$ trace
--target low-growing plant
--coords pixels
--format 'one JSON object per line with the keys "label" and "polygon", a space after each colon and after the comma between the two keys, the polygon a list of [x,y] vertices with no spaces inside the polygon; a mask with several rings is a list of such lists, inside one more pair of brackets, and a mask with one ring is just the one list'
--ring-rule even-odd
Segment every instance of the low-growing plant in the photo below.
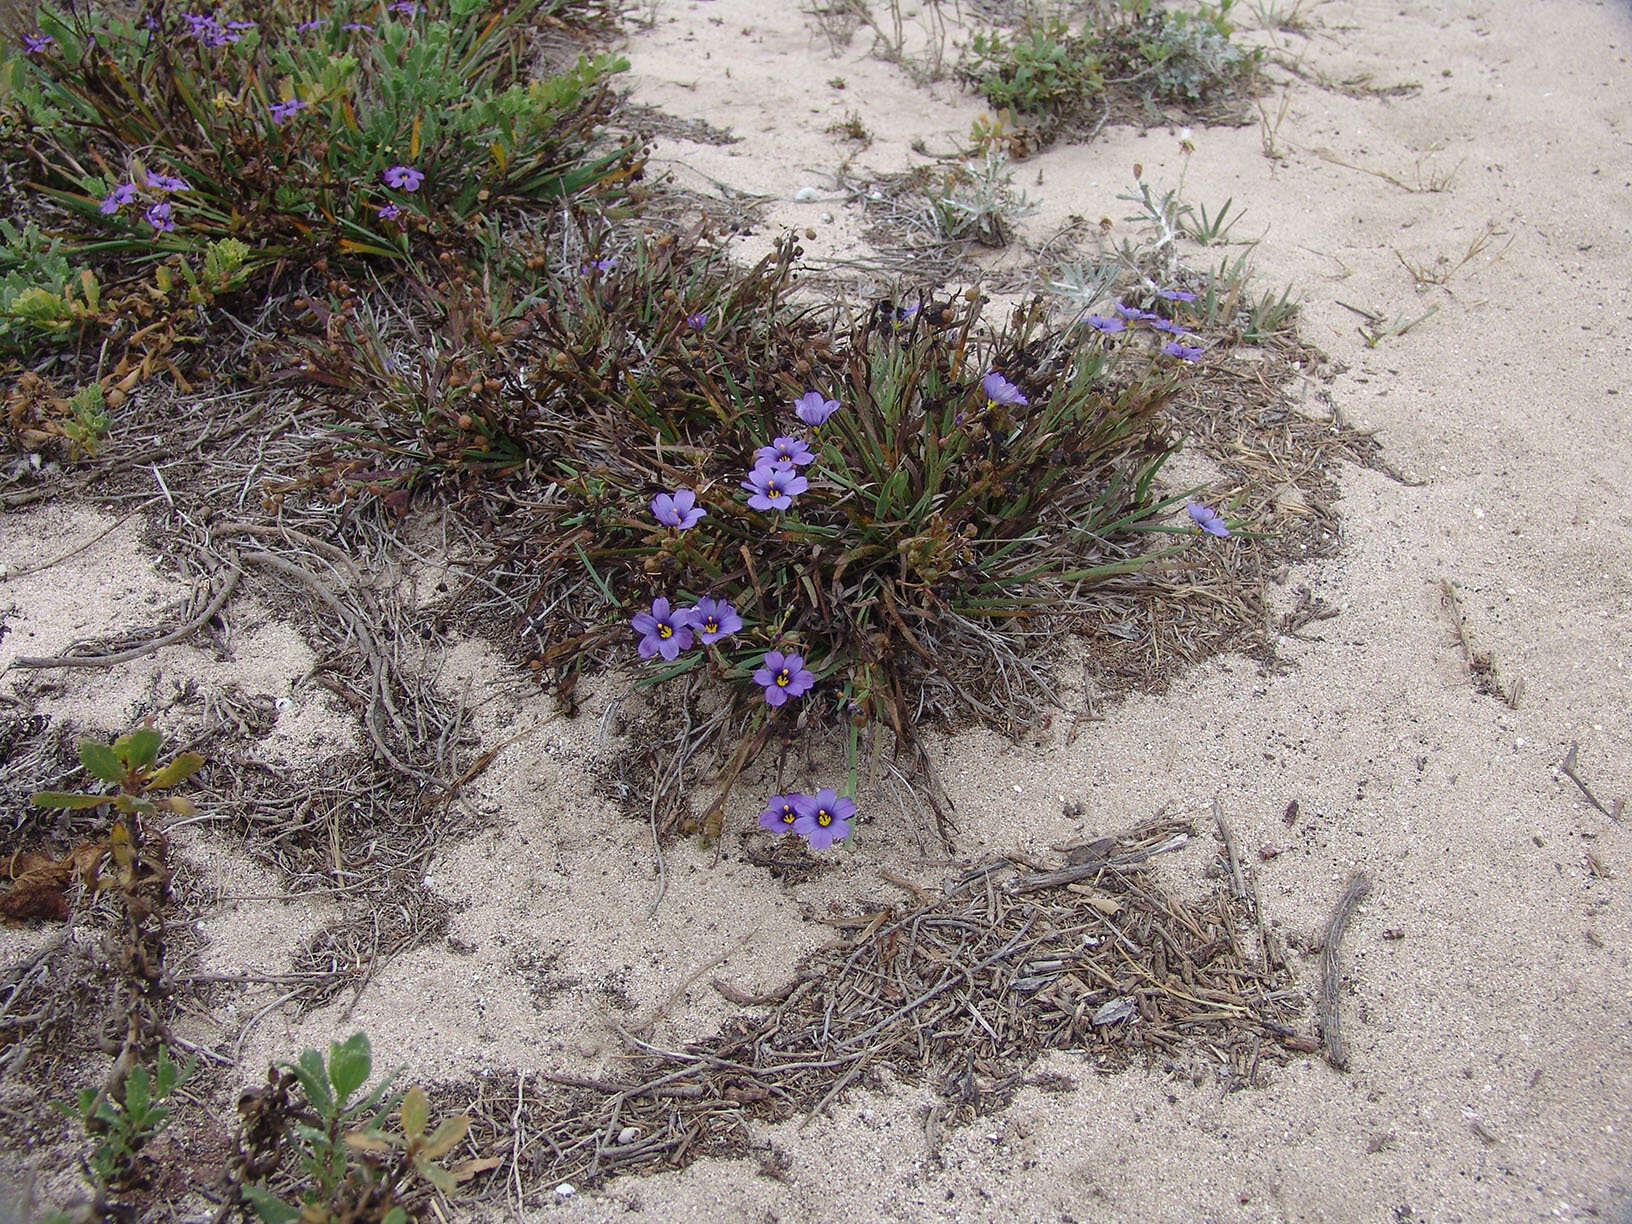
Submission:
{"label": "low-growing plant", "polygon": [[60,336],[98,312],[101,289],[93,271],[70,262],[60,238],[44,236],[32,218],[19,227],[12,219],[0,219],[0,353],[23,351],[44,336]]}
{"label": "low-growing plant", "polygon": [[932,228],[940,237],[950,240],[972,240],[986,246],[999,247],[1007,244],[1011,236],[1014,222],[1037,211],[1038,203],[1030,199],[1024,190],[1015,188],[1007,152],[988,148],[982,160],[965,162],[930,182],[925,188]]}
{"label": "low-growing plant", "polygon": [[164,1102],[189,1080],[196,1067],[196,1057],[181,1066],[171,1058],[167,1046],[160,1045],[151,1074],[143,1063],[137,1062],[114,1091],[88,1087],[80,1090],[74,1105],[58,1102],[56,1108],[66,1116],[79,1120],[95,1143],[85,1165],[98,1186],[115,1190],[125,1189],[139,1177],[136,1155],[168,1121],[172,1109]]}
{"label": "low-growing plant", "polygon": [[1114,42],[1133,51],[1118,58],[1118,64],[1132,69],[1135,77],[1156,100],[1178,103],[1200,103],[1223,90],[1244,87],[1256,72],[1261,53],[1232,42],[1234,27],[1228,16],[1236,0],[1220,0],[1215,4],[1202,3],[1195,12],[1159,7],[1150,0],[1124,0],[1124,8],[1131,20]]}
{"label": "low-growing plant", "polygon": [[[306,1050],[295,1061],[271,1070],[266,1088],[246,1095],[239,1105],[244,1118],[234,1173],[240,1198],[266,1224],[338,1224],[342,1221],[406,1224],[414,1176],[445,1193],[454,1190],[460,1173],[439,1163],[463,1140],[470,1120],[463,1114],[445,1120],[429,1133],[430,1110],[427,1095],[416,1086],[403,1095],[391,1092],[392,1076],[360,1095],[372,1073],[372,1051],[365,1032],[330,1045],[327,1060],[318,1050]],[[386,1120],[395,1109],[401,1129],[390,1129]]]}
{"label": "low-growing plant", "polygon": [[996,108],[1009,108],[1033,114],[1056,115],[1079,111],[1103,91],[1104,83],[1091,38],[1073,34],[1062,20],[1048,19],[1008,34],[995,30],[976,32],[959,66],[960,73]]}
{"label": "low-growing plant", "polygon": [[1099,103],[1111,108],[1120,100],[1145,108],[1159,102],[1187,110],[1203,110],[1221,98],[1251,92],[1260,59],[1259,49],[1243,47],[1232,40],[1234,28],[1229,16],[1234,0],[1223,0],[1188,10],[1158,5],[1149,0],[1121,0],[1117,3],[1093,5],[1081,29],[1073,30],[1060,17],[1028,18],[1012,29],[977,30],[960,60],[958,75],[996,107],[1009,107],[1038,117],[1047,132],[1083,118]]}
{"label": "low-growing plant", "polygon": [[202,304],[294,256],[314,261],[341,256],[410,261],[429,249],[468,248],[470,227],[512,211],[615,188],[639,169],[633,147],[603,149],[599,126],[607,105],[606,81],[628,64],[611,54],[585,55],[556,75],[529,78],[522,68],[533,23],[556,6],[555,0],[522,0],[492,11],[486,0],[448,0],[434,7],[411,0],[346,0],[316,19],[290,0],[243,0],[243,6],[199,14],[160,9],[142,13],[110,5],[39,7],[34,49],[0,69],[0,126],[30,176],[36,211],[50,218],[51,243],[42,245],[36,229],[9,230],[0,268],[0,325],[59,335],[98,313],[91,267],[107,282],[155,262],[153,283],[174,310]]}

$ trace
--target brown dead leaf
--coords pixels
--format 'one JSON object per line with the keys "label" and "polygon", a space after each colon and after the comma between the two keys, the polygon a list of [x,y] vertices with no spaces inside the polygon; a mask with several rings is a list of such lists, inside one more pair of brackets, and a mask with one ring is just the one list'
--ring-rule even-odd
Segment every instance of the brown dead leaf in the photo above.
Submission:
{"label": "brown dead leaf", "polygon": [[5,872],[14,884],[0,899],[0,917],[11,924],[35,919],[66,921],[71,913],[66,891],[74,875],[79,875],[93,887],[97,866],[106,850],[106,843],[87,843],[80,845],[60,860],[39,852],[21,851],[14,853],[5,865]]}
{"label": "brown dead leaf", "polygon": [[468,1181],[482,1173],[486,1172],[498,1167],[503,1163],[500,1158],[474,1158],[450,1167],[448,1170],[458,1182],[462,1183]]}

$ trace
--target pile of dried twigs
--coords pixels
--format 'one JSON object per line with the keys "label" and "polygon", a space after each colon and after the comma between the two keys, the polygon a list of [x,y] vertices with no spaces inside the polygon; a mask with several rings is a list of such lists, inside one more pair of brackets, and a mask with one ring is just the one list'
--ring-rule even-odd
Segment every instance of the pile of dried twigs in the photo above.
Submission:
{"label": "pile of dried twigs", "polygon": [[1152,856],[1187,843],[1194,830],[1183,820],[1166,819],[1074,849],[1063,868],[1042,872],[1007,857],[983,864],[901,913],[889,908],[841,923],[845,938],[807,959],[792,982],[771,996],[748,998],[717,981],[715,986],[735,1002],[764,1008],[728,1022],[720,1037],[667,1051],[627,1033],[632,1058],[615,1080],[537,1072],[475,1102],[473,1136],[509,1168],[490,1191],[522,1202],[562,1182],[591,1186],[612,1175],[681,1166],[702,1155],[743,1155],[754,1147],[747,1123],[816,1113],[852,1084],[873,1082],[884,1068],[903,1081],[931,1083],[944,1099],[930,1123],[965,1120],[1002,1106],[1024,1081],[1027,1066],[1045,1050],[1079,1051],[1088,1070],[1106,1074],[1136,1062],[1216,1076],[1232,1087],[1255,1082],[1261,1061],[1281,1062],[1317,1044],[1293,1026],[1309,1006],[1277,951],[1256,935],[1252,898],[1231,887],[1228,869],[1207,901],[1188,904],[1161,887],[1145,865]]}

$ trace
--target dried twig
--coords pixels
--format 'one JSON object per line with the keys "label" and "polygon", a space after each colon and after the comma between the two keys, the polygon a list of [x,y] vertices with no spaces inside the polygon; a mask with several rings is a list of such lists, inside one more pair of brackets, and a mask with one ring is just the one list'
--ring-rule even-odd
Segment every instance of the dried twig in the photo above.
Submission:
{"label": "dried twig", "polygon": [[1623,799],[1616,799],[1613,810],[1607,809],[1595,796],[1575,770],[1579,742],[1572,741],[1564,759],[1559,767],[1561,772],[1575,783],[1589,803],[1601,813],[1617,822],[1624,803]]}
{"label": "dried twig", "polygon": [[1340,1030],[1338,995],[1340,983],[1339,946],[1349,921],[1358,905],[1369,893],[1371,886],[1370,878],[1362,871],[1352,877],[1328,921],[1322,958],[1322,972],[1318,1007],[1322,1033],[1329,1063],[1338,1070],[1346,1070],[1348,1062],[1348,1051]]}

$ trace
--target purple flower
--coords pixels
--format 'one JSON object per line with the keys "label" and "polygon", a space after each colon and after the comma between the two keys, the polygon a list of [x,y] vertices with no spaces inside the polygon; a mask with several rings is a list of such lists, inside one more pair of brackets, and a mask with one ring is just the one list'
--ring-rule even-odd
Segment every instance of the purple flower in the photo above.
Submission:
{"label": "purple flower", "polygon": [[673,494],[661,493],[652,498],[651,509],[660,524],[680,530],[690,529],[707,513],[695,506],[696,496],[693,490],[681,488]]}
{"label": "purple flower", "polygon": [[32,55],[44,53],[55,41],[53,37],[47,34],[34,34],[24,33],[22,37],[22,43],[26,53]]}
{"label": "purple flower", "polygon": [[641,659],[651,658],[655,654],[669,661],[674,661],[682,650],[689,649],[693,641],[691,614],[688,610],[671,611],[669,601],[661,597],[654,600],[649,613],[638,613],[632,619],[632,627],[642,636],[637,648]]}
{"label": "purple flower", "polygon": [[743,628],[743,621],[730,602],[704,597],[689,611],[692,626],[703,644],[708,645]]}
{"label": "purple flower", "polygon": [[905,305],[894,308],[892,315],[892,325],[896,331],[911,323],[920,310],[919,304]]}
{"label": "purple flower", "polygon": [[186,192],[191,190],[190,185],[184,180],[178,177],[157,173],[148,173],[147,178],[149,186],[165,192]]}
{"label": "purple flower", "polygon": [[798,806],[799,816],[794,825],[794,831],[807,839],[812,849],[819,850],[829,848],[835,841],[843,839],[851,832],[851,818],[856,814],[856,803],[848,796],[838,796],[831,788],[823,788],[814,797],[801,797],[805,801]]}
{"label": "purple flower", "polygon": [[369,32],[373,30],[373,26],[369,23],[355,22],[342,23],[341,29],[348,32]]}
{"label": "purple flower", "polygon": [[1198,295],[1194,292],[1180,289],[1169,288],[1159,290],[1157,296],[1170,301],[1184,302],[1188,303],[1197,300]]}
{"label": "purple flower", "polygon": [[755,450],[756,467],[766,463],[776,466],[803,466],[814,462],[815,457],[803,440],[795,437],[778,436],[768,445]]}
{"label": "purple flower", "polygon": [[694,330],[701,331],[707,327],[708,316],[707,312],[696,312],[686,316],[686,324]]}
{"label": "purple flower", "polygon": [[988,402],[988,407],[1000,404],[1027,405],[1029,401],[1025,395],[999,372],[994,370],[986,374],[982,380],[982,387]]}
{"label": "purple flower", "polygon": [[1090,314],[1085,318],[1088,325],[1103,333],[1108,334],[1120,333],[1126,330],[1126,322],[1120,318]]}
{"label": "purple flower", "polygon": [[149,224],[153,226],[156,232],[169,232],[174,230],[175,226],[172,217],[172,205],[167,201],[160,201],[152,205],[146,210],[145,217]]}
{"label": "purple flower", "polygon": [[387,7],[391,11],[411,18],[417,16],[420,10],[420,5],[413,0],[396,0]]}
{"label": "purple flower", "polygon": [[1219,538],[1226,538],[1232,535],[1222,515],[1209,507],[1200,503],[1190,502],[1186,504],[1186,510],[1191,519],[1204,531]]}
{"label": "purple flower", "polygon": [[760,825],[771,833],[792,833],[796,822],[800,817],[802,805],[808,803],[811,797],[799,792],[791,792],[785,795],[772,795],[768,801],[767,807],[760,817]]}
{"label": "purple flower", "polygon": [[807,424],[816,427],[823,425],[841,406],[837,400],[826,399],[818,392],[812,391],[807,393],[795,402],[795,411],[799,418]]}
{"label": "purple flower", "polygon": [[281,125],[308,105],[305,101],[297,98],[273,104],[269,109],[269,113],[274,125]]}
{"label": "purple flower", "polygon": [[424,179],[424,173],[415,167],[403,165],[393,165],[384,171],[382,176],[384,181],[389,187],[409,192],[417,191]]}
{"label": "purple flower", "polygon": [[762,667],[756,670],[753,676],[754,681],[764,689],[765,699],[772,707],[780,707],[793,697],[801,696],[813,687],[815,680],[814,674],[804,666],[803,656],[796,654],[785,654],[772,650],[765,653]]}
{"label": "purple flower", "polygon": [[390,221],[397,220],[400,215],[400,207],[394,203],[388,203],[377,208],[377,215],[380,220],[385,221]]}
{"label": "purple flower", "polygon": [[1153,329],[1177,336],[1184,336],[1189,333],[1184,326],[1169,320],[1161,318],[1149,320],[1149,326]]}
{"label": "purple flower", "polygon": [[610,272],[616,270],[618,266],[618,260],[614,257],[606,257],[591,260],[585,263],[582,268],[583,275],[589,275],[595,272]]}
{"label": "purple flower", "polygon": [[295,27],[298,34],[304,34],[325,28],[331,23],[326,19],[314,19],[301,23]]}
{"label": "purple flower", "polygon": [[137,189],[133,183],[128,182],[117,185],[101,202],[99,207],[101,214],[110,215],[117,212],[122,206],[133,202],[137,194]]}
{"label": "purple flower", "polygon": [[752,508],[763,511],[772,509],[785,510],[791,507],[792,497],[809,489],[808,482],[792,465],[773,465],[761,460],[750,473],[748,480],[742,482],[740,486],[752,492],[746,503]]}
{"label": "purple flower", "polygon": [[1168,355],[1180,358],[1187,361],[1194,361],[1203,356],[1205,351],[1202,347],[1185,345],[1174,341],[1167,341],[1162,344],[1162,352]]}
{"label": "purple flower", "polygon": [[1161,317],[1151,312],[1128,306],[1118,301],[1114,306],[1116,313],[1126,320],[1133,321],[1148,321]]}

